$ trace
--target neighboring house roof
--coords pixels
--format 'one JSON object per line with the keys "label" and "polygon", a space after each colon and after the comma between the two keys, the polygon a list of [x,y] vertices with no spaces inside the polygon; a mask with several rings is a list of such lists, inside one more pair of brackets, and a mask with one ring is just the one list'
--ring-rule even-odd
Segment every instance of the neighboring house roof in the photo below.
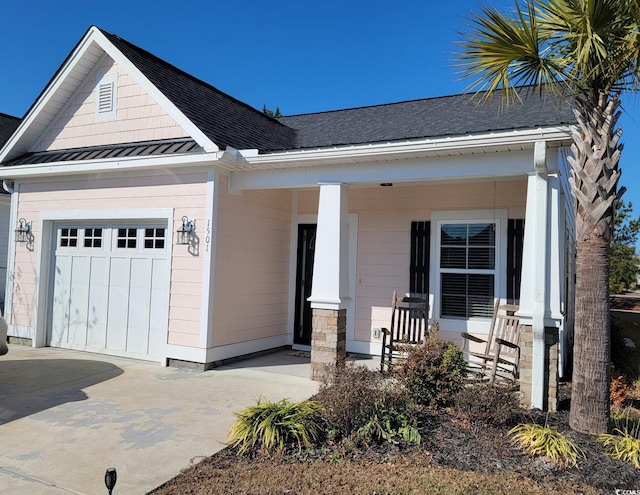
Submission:
{"label": "neighboring house roof", "polygon": [[17,117],[14,117],[0,112],[0,148],[5,144],[18,127],[20,123],[21,119]]}

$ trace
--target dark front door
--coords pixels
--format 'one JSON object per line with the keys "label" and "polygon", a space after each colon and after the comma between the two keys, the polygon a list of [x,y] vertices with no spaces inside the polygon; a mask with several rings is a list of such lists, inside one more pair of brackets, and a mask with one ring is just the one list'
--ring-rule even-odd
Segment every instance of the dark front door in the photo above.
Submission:
{"label": "dark front door", "polygon": [[307,301],[311,294],[313,267],[315,248],[315,243],[317,226],[314,224],[299,224],[298,229],[297,262],[296,289],[295,322],[294,325],[294,344],[311,345],[312,323],[312,312],[310,302]]}

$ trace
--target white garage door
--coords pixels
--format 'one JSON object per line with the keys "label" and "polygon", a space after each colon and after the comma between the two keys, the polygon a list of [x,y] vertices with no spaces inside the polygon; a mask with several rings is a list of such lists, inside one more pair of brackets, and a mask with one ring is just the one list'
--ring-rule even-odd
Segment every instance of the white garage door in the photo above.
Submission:
{"label": "white garage door", "polygon": [[53,280],[54,285],[51,309],[51,325],[49,335],[49,345],[139,358],[156,360],[165,355],[168,319],[169,278],[168,243],[172,239],[164,224],[127,225],[109,224],[86,226],[85,225],[57,225]]}

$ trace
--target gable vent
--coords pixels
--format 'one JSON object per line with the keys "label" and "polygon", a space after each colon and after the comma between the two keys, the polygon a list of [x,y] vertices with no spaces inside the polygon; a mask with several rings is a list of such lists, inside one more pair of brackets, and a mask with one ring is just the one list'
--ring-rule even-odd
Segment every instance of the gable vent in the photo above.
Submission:
{"label": "gable vent", "polygon": [[116,119],[117,85],[117,74],[108,74],[103,76],[102,76],[96,81],[95,96],[95,118],[96,122],[100,122],[112,120]]}
{"label": "gable vent", "polygon": [[100,113],[111,112],[113,109],[113,83],[108,83],[104,84],[100,84],[98,94],[98,112]]}

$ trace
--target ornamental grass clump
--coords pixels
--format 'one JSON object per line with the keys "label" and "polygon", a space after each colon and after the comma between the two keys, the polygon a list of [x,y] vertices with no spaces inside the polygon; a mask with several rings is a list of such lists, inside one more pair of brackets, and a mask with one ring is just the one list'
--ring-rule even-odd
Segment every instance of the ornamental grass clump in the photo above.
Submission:
{"label": "ornamental grass clump", "polygon": [[606,455],[613,459],[620,460],[633,463],[634,467],[640,470],[640,439],[636,438],[633,433],[626,430],[615,429],[613,434],[599,434],[597,440],[603,443]]}
{"label": "ornamental grass clump", "polygon": [[323,430],[322,411],[322,406],[315,401],[305,401],[291,404],[286,398],[278,402],[264,401],[260,398],[256,404],[233,414],[238,418],[231,428],[227,443],[238,449],[238,455],[242,455],[254,448],[282,451],[286,446],[295,444],[298,448],[307,447],[320,439]]}
{"label": "ornamental grass clump", "polygon": [[576,466],[578,458],[585,458],[584,451],[573,442],[562,434],[546,426],[528,423],[529,424],[520,424],[510,430],[509,434],[512,438],[511,442],[532,455],[542,456],[546,456],[556,464],[560,466]]}
{"label": "ornamental grass clump", "polygon": [[620,460],[632,463],[636,469],[640,469],[640,418],[631,416],[631,412],[628,408],[626,411],[613,411],[611,414],[610,425],[614,434],[602,434],[598,435],[597,440],[603,443],[606,455],[613,459]]}

